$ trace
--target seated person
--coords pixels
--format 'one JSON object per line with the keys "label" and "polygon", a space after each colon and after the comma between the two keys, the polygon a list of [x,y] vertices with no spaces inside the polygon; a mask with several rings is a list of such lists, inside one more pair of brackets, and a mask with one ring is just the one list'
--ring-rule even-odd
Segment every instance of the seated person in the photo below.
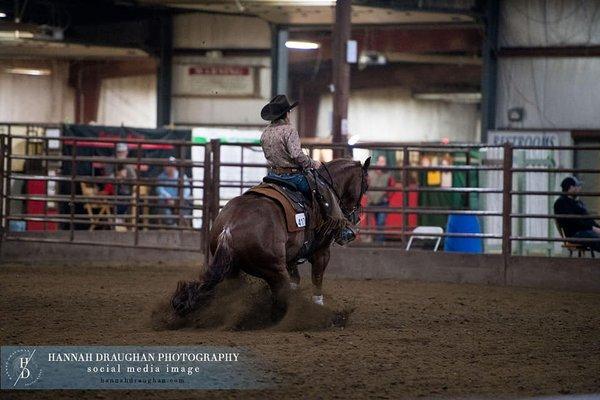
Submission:
{"label": "seated person", "polygon": [[[125,180],[131,180],[136,179],[137,175],[135,169],[131,165],[127,164],[120,164],[115,166],[115,176],[117,184],[116,187],[116,194],[120,196],[132,196],[132,188],[131,184],[125,183],[121,183]],[[121,198],[118,203],[116,207],[116,212],[121,215],[129,213],[130,205],[125,203],[128,201],[126,198]]]}
{"label": "seated person", "polygon": [[[569,238],[596,238],[599,240],[592,242],[588,241],[579,243],[595,251],[600,251],[600,225],[594,220],[590,218],[576,218],[562,217],[564,218],[557,218],[558,226],[563,229],[565,236]],[[580,181],[574,177],[567,177],[562,181],[561,186],[563,194],[554,202],[554,213],[558,215],[564,214],[581,215],[589,215],[589,214],[583,202],[577,198],[581,187]]]}
{"label": "seated person", "polygon": [[[178,185],[179,181],[179,172],[175,164],[177,160],[173,157],[169,157],[169,164],[164,167],[164,171],[158,176],[158,183],[166,186],[157,186],[156,191],[159,198],[160,213],[163,215],[173,215],[173,209],[179,205],[179,189]],[[184,173],[183,180],[183,199],[189,199],[191,194],[189,178]],[[176,220],[172,218],[167,218],[161,222],[161,224],[174,225]]]}
{"label": "seated person", "polygon": [[[137,178],[137,173],[134,165],[127,163],[120,163],[116,164],[110,163],[105,166],[105,175],[107,176],[116,178],[118,187],[116,191],[118,195],[131,195],[131,184],[124,184],[120,182],[124,179],[133,180]],[[128,148],[126,143],[118,143],[116,146],[116,158],[120,160],[126,160],[129,154]]]}

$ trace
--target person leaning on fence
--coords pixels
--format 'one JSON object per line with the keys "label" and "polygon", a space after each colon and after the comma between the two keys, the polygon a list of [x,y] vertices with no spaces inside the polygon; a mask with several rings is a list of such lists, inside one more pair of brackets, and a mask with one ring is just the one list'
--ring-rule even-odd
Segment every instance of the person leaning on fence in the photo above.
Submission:
{"label": "person leaning on fence", "polygon": [[[109,176],[114,175],[117,177],[121,177],[114,171],[118,171],[118,167],[126,173],[120,175],[124,178],[131,179],[135,179],[137,176],[136,170],[132,164],[130,164],[119,162],[118,164],[108,163],[105,168],[105,174]],[[117,143],[115,151],[115,156],[117,160],[123,160],[127,159],[129,152],[128,147],[126,143]],[[131,185],[123,185],[125,186],[129,186],[129,190],[131,189]]]}
{"label": "person leaning on fence", "polygon": [[[137,174],[135,168],[130,164],[123,163],[123,164],[112,165],[112,169],[114,172],[114,176],[116,180],[116,194],[119,196],[131,196],[132,192],[132,187],[131,183],[123,183],[124,179],[131,181],[137,179]],[[128,158],[128,148],[126,143],[118,143],[116,146],[116,158],[122,160]],[[121,198],[116,207],[116,212],[121,215],[129,213],[130,205],[125,203],[129,200],[125,198]]]}
{"label": "person leaning on fence", "polygon": [[[167,216],[173,215],[174,210],[179,206],[179,172],[176,165],[176,159],[173,157],[169,157],[169,163],[165,166],[163,171],[157,178],[159,186],[157,186],[156,191],[159,198],[159,206],[161,214]],[[186,204],[190,197],[191,192],[189,179],[184,173],[183,180],[182,194]],[[160,224],[175,225],[175,218],[166,218]],[[184,214],[189,214],[188,209],[181,213]]]}
{"label": "person leaning on fence", "polygon": [[[593,218],[579,218],[557,217],[558,226],[563,230],[566,237],[571,238],[577,238],[598,239],[598,241],[589,241],[581,242],[582,245],[596,251],[600,251],[600,226]],[[563,215],[568,214],[585,216],[589,214],[585,205],[578,197],[582,183],[575,177],[567,177],[562,181],[561,186],[563,194],[554,202],[554,213],[557,215]]]}
{"label": "person leaning on fence", "polygon": [[[266,105],[261,109],[261,118],[270,122],[261,135],[261,144],[268,166],[268,175],[277,178],[288,181],[297,187],[307,198],[311,198],[309,183],[305,174],[309,169],[319,169],[321,165],[320,161],[313,160],[303,153],[298,132],[290,123],[290,112],[299,102],[290,104],[286,95],[277,95]],[[332,189],[325,189],[324,194],[329,221],[333,227],[336,243],[343,245],[355,239],[356,235],[349,222],[345,217],[340,207],[338,199],[331,193]]]}
{"label": "person leaning on fence", "polygon": [[[376,188],[386,188],[394,185],[391,172],[380,169],[375,169],[370,171],[369,172],[369,187]],[[387,207],[389,203],[388,193],[386,191],[374,190],[369,190],[367,193],[368,206]],[[388,214],[384,212],[377,212],[375,215],[376,226],[378,230],[382,229],[385,225],[387,216]],[[376,167],[381,168],[385,168],[387,163],[385,155],[381,155],[377,158]],[[383,234],[377,234],[374,239],[379,242],[384,241],[385,238]]]}

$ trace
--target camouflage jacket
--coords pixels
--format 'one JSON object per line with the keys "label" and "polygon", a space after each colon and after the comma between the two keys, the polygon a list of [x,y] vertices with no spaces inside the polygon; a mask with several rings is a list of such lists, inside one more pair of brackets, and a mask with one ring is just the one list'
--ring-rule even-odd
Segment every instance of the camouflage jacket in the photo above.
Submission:
{"label": "camouflage jacket", "polygon": [[267,126],[264,130],[261,137],[261,143],[267,163],[270,168],[294,168],[307,169],[315,167],[315,162],[302,152],[298,132],[289,122],[283,121],[277,121]]}

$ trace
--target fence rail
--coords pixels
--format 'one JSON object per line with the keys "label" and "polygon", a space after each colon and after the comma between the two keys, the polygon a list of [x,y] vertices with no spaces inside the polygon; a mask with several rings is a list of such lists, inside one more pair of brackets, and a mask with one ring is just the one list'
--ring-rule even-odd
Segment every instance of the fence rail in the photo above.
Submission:
{"label": "fence rail", "polygon": [[[122,243],[117,236],[115,242],[96,244],[120,247],[132,247],[145,248],[139,244],[139,231],[151,229],[160,229],[172,231],[196,231],[201,233],[203,243],[209,227],[208,223],[202,223],[202,214],[207,215],[208,204],[203,198],[205,180],[184,178],[193,170],[203,171],[210,160],[195,162],[185,158],[185,153],[193,147],[205,148],[209,145],[180,140],[144,140],[128,138],[97,138],[32,136],[10,133],[10,125],[7,133],[0,134],[0,195],[1,240],[31,241],[56,243],[57,239],[50,237],[26,237],[11,228],[11,222],[42,223],[41,230],[47,230],[50,223],[53,229],[70,231],[68,242],[78,244],[90,244],[77,238],[74,231],[101,229],[129,230],[134,232],[132,243]],[[115,149],[112,156],[81,155],[79,151],[79,144],[100,143],[110,150]],[[176,177],[163,182],[155,176],[143,176],[144,171],[154,168],[170,167],[176,171]],[[29,182],[42,183],[43,189],[41,193],[12,193],[12,187],[19,182]],[[155,158],[151,155],[152,145],[172,145],[174,155],[181,155],[176,159]],[[42,205],[44,211],[35,213],[13,210],[15,204],[30,204],[37,202]],[[134,153],[134,157],[118,158],[116,149],[117,143],[127,143],[129,153]],[[154,193],[158,188],[173,189],[177,192],[166,205],[164,197]],[[43,143],[44,152],[28,153],[30,143]],[[118,175],[127,166],[133,167],[137,174],[134,178]],[[94,170],[97,163],[113,173],[95,177]],[[60,142],[57,154],[50,154],[48,148],[49,141]],[[19,141],[27,143],[23,151],[17,152],[13,143]],[[28,167],[22,167],[15,171],[12,166],[18,162],[29,163]],[[156,249],[183,249],[179,246],[151,246]],[[199,242],[197,247],[185,249],[189,251],[205,252]],[[150,209],[168,210],[168,214],[150,213]],[[51,184],[55,187],[51,194],[48,189]],[[144,154],[150,148],[149,155]]]}
{"label": "fence rail", "polygon": [[[265,162],[244,160],[245,151],[256,149],[256,143],[222,143],[218,140],[201,143],[183,140],[146,140],[127,138],[97,138],[33,136],[13,133],[0,123],[0,240],[41,241],[54,243],[58,240],[51,237],[27,237],[15,232],[17,222],[42,224],[41,230],[60,229],[69,231],[69,243],[86,244],[74,234],[80,229],[110,229],[134,231],[133,242],[126,243],[96,244],[120,247],[140,247],[139,232],[150,229],[201,233],[201,245],[187,250],[207,253],[209,230],[220,209],[227,200],[260,182],[260,174],[267,170]],[[525,242],[565,242],[590,243],[595,239],[563,238],[551,227],[547,236],[515,232],[515,224],[522,220],[555,220],[555,214],[538,210],[515,211],[513,207],[524,199],[540,198],[544,201],[563,193],[548,185],[548,190],[515,187],[515,182],[528,174],[543,176],[550,174],[600,174],[600,169],[547,166],[520,166],[515,160],[521,150],[545,150],[554,152],[599,151],[600,146],[516,146],[512,145],[412,143],[360,143],[352,146],[333,144],[308,144],[303,147],[312,155],[325,150],[351,156],[356,154],[395,152],[398,163],[394,166],[372,165],[372,170],[392,173],[398,178],[395,186],[371,186],[371,191],[384,193],[388,196],[401,195],[400,203],[395,205],[366,205],[362,212],[367,218],[384,215],[401,217],[398,226],[365,226],[360,232],[362,238],[384,237],[395,240],[384,245],[404,246],[416,226],[410,221],[426,217],[471,216],[496,222],[486,227],[485,232],[448,232],[425,235],[430,237],[475,239],[500,242],[499,251],[507,257],[513,254],[513,246]],[[458,174],[464,178],[464,187],[425,186],[416,176],[431,174]],[[441,194],[457,196],[460,207],[415,205],[409,197]],[[413,161],[428,153],[446,153],[464,158],[464,165],[420,165]],[[113,155],[80,154],[79,147],[91,142],[111,151]],[[481,199],[496,195],[497,208],[470,207],[470,195]],[[154,157],[151,151],[153,145],[170,145],[176,160]],[[13,192],[19,182],[23,185],[42,182],[42,193]],[[167,168],[178,172],[166,181],[147,171]],[[485,188],[476,181],[487,174],[497,174],[495,184]],[[42,212],[16,211],[18,205],[33,204],[42,205]],[[127,143],[130,154],[123,158],[116,157],[117,143]],[[239,149],[240,158],[237,162],[223,157],[227,149]],[[600,214],[593,213],[588,216],[562,214],[561,218],[600,218]],[[600,192],[589,190],[580,192],[581,197],[592,198],[600,197]],[[95,164],[114,172],[100,176],[94,174]],[[176,194],[167,199],[156,191],[175,188]],[[119,175],[129,166],[137,172],[134,178]],[[14,145],[17,141],[26,142],[25,150],[19,152]],[[51,152],[48,145],[51,140],[59,144],[57,151]],[[29,152],[30,143],[41,145],[42,149]],[[198,159],[188,159],[192,151],[203,156]],[[183,249],[178,246],[157,246],[158,249]],[[472,152],[479,152],[479,159],[473,160]],[[378,245],[359,241],[356,245]]]}

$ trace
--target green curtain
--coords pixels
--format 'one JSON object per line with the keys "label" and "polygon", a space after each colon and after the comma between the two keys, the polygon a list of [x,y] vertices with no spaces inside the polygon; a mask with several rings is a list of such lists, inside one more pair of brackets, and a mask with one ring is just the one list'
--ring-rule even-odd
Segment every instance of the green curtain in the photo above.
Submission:
{"label": "green curtain", "polygon": [[[474,210],[478,208],[478,193],[433,192],[420,192],[419,199],[419,207],[447,209],[457,210],[466,209],[472,209]],[[478,187],[478,175],[477,171],[454,171],[452,174],[452,185],[455,188],[472,187]],[[448,215],[438,215],[420,214],[419,219],[419,225],[446,227]],[[467,161],[467,153],[453,153],[453,165],[466,165]],[[479,151],[470,151],[469,156],[471,165],[479,165]],[[426,171],[422,171],[418,176],[422,186],[426,186]]]}

